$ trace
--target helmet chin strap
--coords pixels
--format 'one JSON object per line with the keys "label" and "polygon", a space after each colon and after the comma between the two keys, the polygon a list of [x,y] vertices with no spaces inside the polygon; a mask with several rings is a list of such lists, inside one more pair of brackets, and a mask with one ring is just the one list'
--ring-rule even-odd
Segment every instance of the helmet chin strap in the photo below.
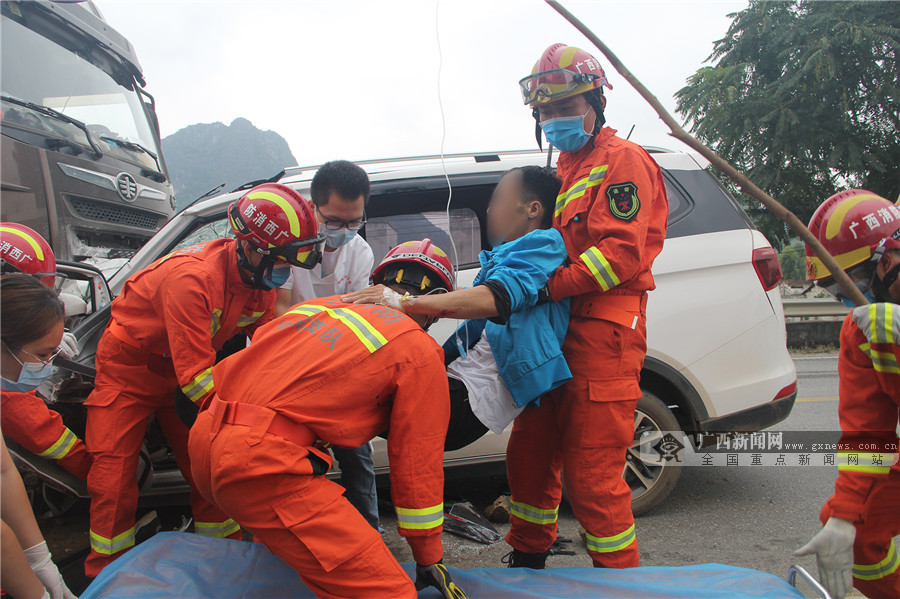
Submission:
{"label": "helmet chin strap", "polygon": [[[592,132],[592,136],[596,135],[606,123],[602,99],[603,95],[599,89],[594,89],[584,93],[584,97],[595,112],[595,120]],[[535,106],[532,110],[532,115],[535,120],[535,135],[538,147],[542,151],[542,129],[540,125],[540,108]],[[549,165],[549,157],[548,159],[548,167]]]}
{"label": "helmet chin strap", "polygon": [[893,297],[890,292],[890,288],[900,277],[900,263],[888,271],[882,279],[875,275],[871,286],[877,302],[894,302]]}
{"label": "helmet chin strap", "polygon": [[252,275],[250,286],[256,289],[265,290],[272,289],[263,282],[263,278],[267,276],[271,279],[272,272],[275,262],[266,256],[262,256],[259,265],[255,267],[251,264],[244,251],[242,242],[237,243],[238,267],[253,274]]}

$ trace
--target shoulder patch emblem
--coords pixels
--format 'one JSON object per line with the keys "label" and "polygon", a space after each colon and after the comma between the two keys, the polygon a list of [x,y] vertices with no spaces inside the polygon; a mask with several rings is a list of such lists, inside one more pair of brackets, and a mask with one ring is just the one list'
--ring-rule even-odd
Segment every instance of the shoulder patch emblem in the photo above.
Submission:
{"label": "shoulder patch emblem", "polygon": [[609,206],[613,215],[618,218],[625,221],[630,221],[638,214],[640,207],[637,186],[631,182],[626,182],[609,186],[606,191],[606,195],[609,202]]}

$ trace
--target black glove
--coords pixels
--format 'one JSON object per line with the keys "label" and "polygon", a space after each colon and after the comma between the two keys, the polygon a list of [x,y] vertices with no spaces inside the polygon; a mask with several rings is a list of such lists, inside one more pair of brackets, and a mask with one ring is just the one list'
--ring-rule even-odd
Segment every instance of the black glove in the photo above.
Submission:
{"label": "black glove", "polygon": [[467,595],[453,582],[447,569],[441,562],[428,566],[416,565],[416,574],[415,589],[419,591],[428,587],[433,587],[441,591],[442,595],[445,599],[468,599]]}
{"label": "black glove", "polygon": [[181,388],[177,388],[175,394],[174,403],[176,414],[183,423],[190,429],[193,425],[199,413],[199,407],[185,395]]}
{"label": "black glove", "polygon": [[544,286],[543,288],[539,289],[537,303],[538,305],[548,303],[553,301],[550,295],[550,292],[548,286]]}

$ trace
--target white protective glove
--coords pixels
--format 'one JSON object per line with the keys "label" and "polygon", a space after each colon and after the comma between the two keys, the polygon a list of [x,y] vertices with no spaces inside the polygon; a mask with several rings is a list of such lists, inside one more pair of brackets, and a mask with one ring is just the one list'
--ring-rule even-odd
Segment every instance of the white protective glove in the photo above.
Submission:
{"label": "white protective glove", "polygon": [[833,599],[843,599],[853,586],[852,568],[853,564],[853,547],[856,531],[854,524],[848,520],[831,517],[824,526],[806,545],[794,552],[794,556],[802,556],[812,554],[816,555],[820,581],[826,588]]}
{"label": "white protective glove", "polygon": [[67,587],[57,567],[53,562],[46,542],[44,541],[39,544],[24,550],[25,555],[31,568],[37,577],[47,590],[51,599],[78,599]]}
{"label": "white protective glove", "polygon": [[77,338],[70,331],[64,331],[61,342],[59,346],[60,351],[60,355],[71,360],[79,354]]}

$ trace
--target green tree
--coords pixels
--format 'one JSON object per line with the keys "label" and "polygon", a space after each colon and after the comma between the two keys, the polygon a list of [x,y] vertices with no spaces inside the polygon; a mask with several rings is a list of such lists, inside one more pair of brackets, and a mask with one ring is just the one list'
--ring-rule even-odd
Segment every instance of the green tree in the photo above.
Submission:
{"label": "green tree", "polygon": [[[900,5],[894,2],[825,2],[802,0],[779,2],[755,0],[743,11],[729,15],[733,20],[725,38],[716,41],[708,65],[698,70],[676,94],[677,108],[694,134],[807,222],[818,205],[834,192],[853,187],[868,189],[894,201],[900,193],[900,88]],[[779,249],[791,236],[783,224],[746,197],[740,198],[759,227]]]}
{"label": "green tree", "polygon": [[780,263],[784,279],[789,280],[806,280],[806,261],[803,242],[798,240],[794,240],[785,246],[778,256]]}

